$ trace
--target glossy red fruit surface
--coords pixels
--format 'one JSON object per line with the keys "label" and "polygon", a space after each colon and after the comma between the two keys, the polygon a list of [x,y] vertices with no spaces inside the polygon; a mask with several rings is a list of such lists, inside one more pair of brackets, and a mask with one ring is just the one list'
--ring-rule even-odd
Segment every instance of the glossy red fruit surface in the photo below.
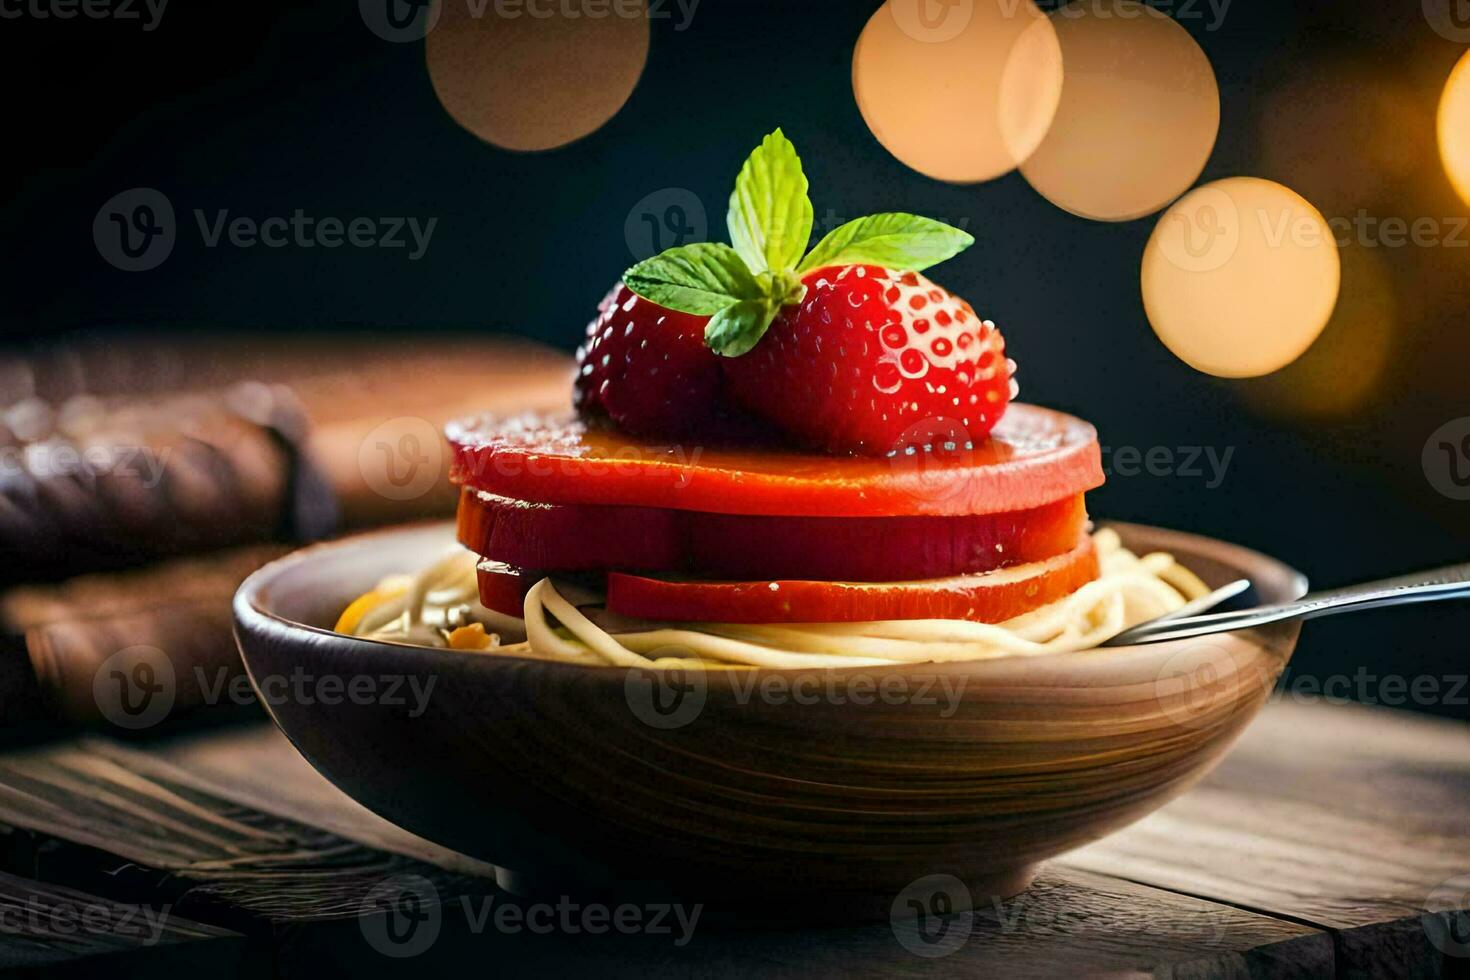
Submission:
{"label": "glossy red fruit surface", "polygon": [[989,438],[968,448],[941,425],[924,436],[929,441],[891,458],[816,455],[770,447],[724,447],[692,440],[642,441],[569,415],[479,416],[450,423],[446,433],[452,448],[451,477],[458,484],[517,499],[543,503],[624,505],[735,514],[832,517],[993,514],[1034,508],[1093,489],[1103,482],[1100,451],[1094,427],[1074,417],[1029,405],[1013,404]]}
{"label": "glossy red fruit surface", "polygon": [[678,581],[617,573],[608,574],[607,609],[625,616],[673,622],[780,623],[860,622],[913,619],[955,619],[999,623],[1065,597],[1099,576],[1099,566],[1091,539],[1084,536],[1072,551],[1047,560],[974,575],[909,582],[870,583],[770,580],[739,582]]}
{"label": "glossy red fruit surface", "polygon": [[703,336],[707,318],[670,310],[639,297],[619,282],[600,303],[597,317],[588,325],[586,341],[576,352],[577,372],[574,384],[574,406],[586,415],[604,415],[628,433],[653,437],[701,433],[725,416],[719,359],[705,344]]}
{"label": "glossy red fruit surface", "polygon": [[577,504],[569,505],[534,503],[463,488],[457,513],[457,534],[459,542],[478,555],[513,566],[557,572],[606,570],[612,568],[659,571],[683,568],[687,551],[685,530],[676,510]]}
{"label": "glossy red fruit surface", "polygon": [[523,616],[525,595],[539,581],[545,577],[544,573],[529,571],[494,560],[482,560],[477,566],[478,585],[481,604],[490,610],[518,618]]}
{"label": "glossy red fruit surface", "polygon": [[715,514],[642,507],[534,504],[467,489],[463,490],[458,513],[458,540],[477,554],[512,565],[551,572],[584,571],[686,572],[714,578],[800,578],[863,581],[887,581],[934,578],[977,572],[1049,558],[1073,548],[1086,523],[1086,513],[1081,494],[1028,510],[989,515],[856,518],[784,517]]}
{"label": "glossy red fruit surface", "polygon": [[915,272],[892,272],[877,266],[857,265],[817,269],[802,278],[808,292],[800,304],[784,309],[750,353],[721,360],[731,397],[748,411],[770,422],[803,444],[822,451],[884,456],[920,442],[925,434],[941,426],[964,442],[979,443],[995,427],[1013,396],[1013,366],[1006,357],[1003,338],[992,322],[981,320],[968,303]]}

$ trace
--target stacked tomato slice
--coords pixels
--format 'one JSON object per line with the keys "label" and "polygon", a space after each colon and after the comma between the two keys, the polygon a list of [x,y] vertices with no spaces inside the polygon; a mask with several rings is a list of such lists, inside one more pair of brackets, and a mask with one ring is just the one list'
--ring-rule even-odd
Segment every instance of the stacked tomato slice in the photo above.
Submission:
{"label": "stacked tomato slice", "polygon": [[492,609],[519,616],[525,590],[544,575],[581,577],[606,590],[608,608],[614,613],[656,620],[761,623],[937,618],[998,622],[1063,597],[1097,576],[1097,563],[1085,531],[1084,493],[1103,482],[1095,431],[1080,419],[1015,403],[988,439],[973,447],[948,438],[941,423],[920,449],[886,458],[824,456],[767,448],[640,442],[570,415],[472,419],[451,424],[452,477],[461,488],[458,539],[485,559],[480,568],[481,600]]}

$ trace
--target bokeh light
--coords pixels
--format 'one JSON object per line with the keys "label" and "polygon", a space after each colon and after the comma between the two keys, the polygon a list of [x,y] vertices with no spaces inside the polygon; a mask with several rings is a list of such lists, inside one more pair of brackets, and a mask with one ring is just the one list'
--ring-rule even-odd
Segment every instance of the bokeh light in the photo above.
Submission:
{"label": "bokeh light", "polygon": [[950,182],[971,183],[997,178],[1015,169],[1040,143],[1055,111],[1062,84],[1062,63],[1055,32],[1048,18],[1029,0],[971,0],[934,6],[930,0],[887,0],[870,18],[857,43],[853,59],[853,89],[861,113],[876,139],[901,162],[925,175]]}
{"label": "bokeh light", "polygon": [[1176,202],[1160,219],[1143,254],[1141,281],[1145,308],[1156,335],[1175,355],[1199,371],[1223,377],[1253,377],[1279,370],[1300,356],[1316,339],[1331,316],[1338,296],[1341,272],[1337,243],[1325,219],[1311,204],[1287,187],[1259,178],[1237,177],[1203,185]]}
{"label": "bokeh light", "polygon": [[1395,72],[1394,67],[1340,55],[1293,59],[1293,71],[1272,84],[1259,102],[1259,172],[1268,173],[1304,194],[1328,215],[1347,214],[1402,198],[1400,187],[1406,182],[1418,182],[1435,160],[1433,102],[1425,99],[1418,87]]}
{"label": "bokeh light", "polygon": [[1452,70],[1441,98],[1438,119],[1438,133],[1441,155],[1445,169],[1458,194],[1466,203],[1470,203],[1470,52],[1466,53]]}
{"label": "bokeh light", "polygon": [[1353,243],[1338,250],[1342,265],[1341,295],[1329,321],[1318,340],[1297,360],[1276,373],[1242,384],[1241,394],[1250,405],[1269,415],[1306,420],[1344,419],[1369,404],[1384,390],[1384,379],[1398,338],[1401,310],[1395,295],[1392,273],[1380,250]]}
{"label": "bokeh light", "polygon": [[500,12],[500,5],[444,4],[438,23],[426,39],[426,56],[431,83],[441,103],[454,120],[484,141],[506,149],[528,151],[559,147],[596,131],[626,103],[643,71],[649,47],[649,23],[645,2],[634,8],[625,3],[613,4],[606,17],[572,16],[559,11],[551,16],[531,16],[529,12],[515,7],[516,17]]}
{"label": "bokeh light", "polygon": [[1216,142],[1220,116],[1219,91],[1210,61],[1190,35],[1167,15],[1132,0],[1089,0],[1064,6],[1051,15],[1063,59],[1064,77],[1059,106],[1044,139],[1020,169],[1037,192],[1059,207],[1086,218],[1110,221],[1132,220],[1153,213],[1183,193],[1197,180]]}

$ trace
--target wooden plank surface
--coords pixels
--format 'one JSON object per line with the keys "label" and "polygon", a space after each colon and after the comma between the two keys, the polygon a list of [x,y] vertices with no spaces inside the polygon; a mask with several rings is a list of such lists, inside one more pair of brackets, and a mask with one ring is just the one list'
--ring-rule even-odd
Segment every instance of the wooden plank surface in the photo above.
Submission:
{"label": "wooden plank surface", "polygon": [[68,974],[82,976],[121,971],[133,976],[148,970],[182,969],[193,972],[205,972],[219,980],[242,975],[245,947],[242,935],[182,918],[168,904],[125,904],[72,889],[0,873],[0,976],[58,975],[63,966],[75,967]]}
{"label": "wooden plank surface", "polygon": [[46,880],[74,881],[111,895],[172,901],[183,913],[244,930],[357,915],[357,900],[382,879],[402,874],[419,874],[448,896],[485,887],[430,864],[356,844],[323,829],[240,806],[197,788],[195,783],[138,751],[91,740],[12,753],[0,758],[0,822],[14,829],[7,842],[7,863]]}
{"label": "wooden plank surface", "polygon": [[528,915],[532,904],[495,889],[489,867],[401,831],[347,799],[310,768],[272,727],[258,726],[130,745],[95,738],[0,756],[0,821],[17,829],[4,840],[4,867],[133,901],[175,899],[181,914],[249,934],[281,975],[306,975],[333,966],[367,970],[385,965],[384,928],[373,910],[385,887],[414,883],[434,910],[435,938],[411,963],[419,970],[488,962],[507,968],[651,975],[845,972],[860,975],[913,974],[935,970],[992,975],[1330,976],[1335,975],[1449,975],[1470,961],[1442,956],[1421,919],[1431,890],[1470,860],[1467,729],[1380,711],[1273,704],[1219,770],[1194,791],[1138,826],[1051,864],[1027,893],[1003,904],[978,897],[977,910],[951,919],[947,943],[926,946],[911,924],[886,922],[842,928],[744,931],[695,923],[691,939],[679,943],[679,932],[595,936],[558,926],[547,936],[495,924],[494,914],[509,905]]}
{"label": "wooden plank surface", "polygon": [[[1381,708],[1297,703],[1285,700],[1266,709],[1231,754],[1198,788],[1132,827],[1062,858],[1066,865],[1201,896],[1334,931],[1348,970],[1437,976],[1447,957],[1433,939],[1470,923],[1447,913],[1470,908],[1470,726]],[[1422,920],[1436,914],[1440,925]]]}

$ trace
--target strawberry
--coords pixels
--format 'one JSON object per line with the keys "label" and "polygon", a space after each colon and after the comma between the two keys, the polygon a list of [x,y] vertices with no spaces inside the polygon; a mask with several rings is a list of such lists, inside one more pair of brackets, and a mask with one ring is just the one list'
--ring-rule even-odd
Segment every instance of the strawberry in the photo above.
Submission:
{"label": "strawberry", "polygon": [[660,307],[706,318],[702,340],[719,359],[729,399],[798,442],[830,452],[911,456],[969,448],[989,434],[1014,395],[1014,364],[1006,359],[1002,336],[967,304],[918,273],[967,249],[975,240],[960,228],[907,212],[885,212],[852,220],[831,230],[808,251],[814,212],[801,159],[779,128],[751,152],[737,175],[726,218],[732,243],[703,242],[673,247],[626,270],[623,279],[628,289]]}
{"label": "strawberry", "polygon": [[990,432],[1015,394],[1014,364],[1006,359],[1003,338],[992,322],[980,320],[970,305],[916,272],[894,272],[875,265],[844,265],[817,269],[804,275],[805,296],[799,304],[784,307],[749,353],[722,361],[732,399],[807,445],[830,452],[891,455],[928,444],[941,431],[947,441],[977,442]]}
{"label": "strawberry", "polygon": [[700,432],[722,414],[722,380],[718,356],[703,342],[707,317],[670,310],[638,296],[619,282],[599,304],[597,317],[588,325],[586,342],[575,352],[578,369],[574,385],[574,405],[585,415],[603,414],[628,433],[653,437]]}

